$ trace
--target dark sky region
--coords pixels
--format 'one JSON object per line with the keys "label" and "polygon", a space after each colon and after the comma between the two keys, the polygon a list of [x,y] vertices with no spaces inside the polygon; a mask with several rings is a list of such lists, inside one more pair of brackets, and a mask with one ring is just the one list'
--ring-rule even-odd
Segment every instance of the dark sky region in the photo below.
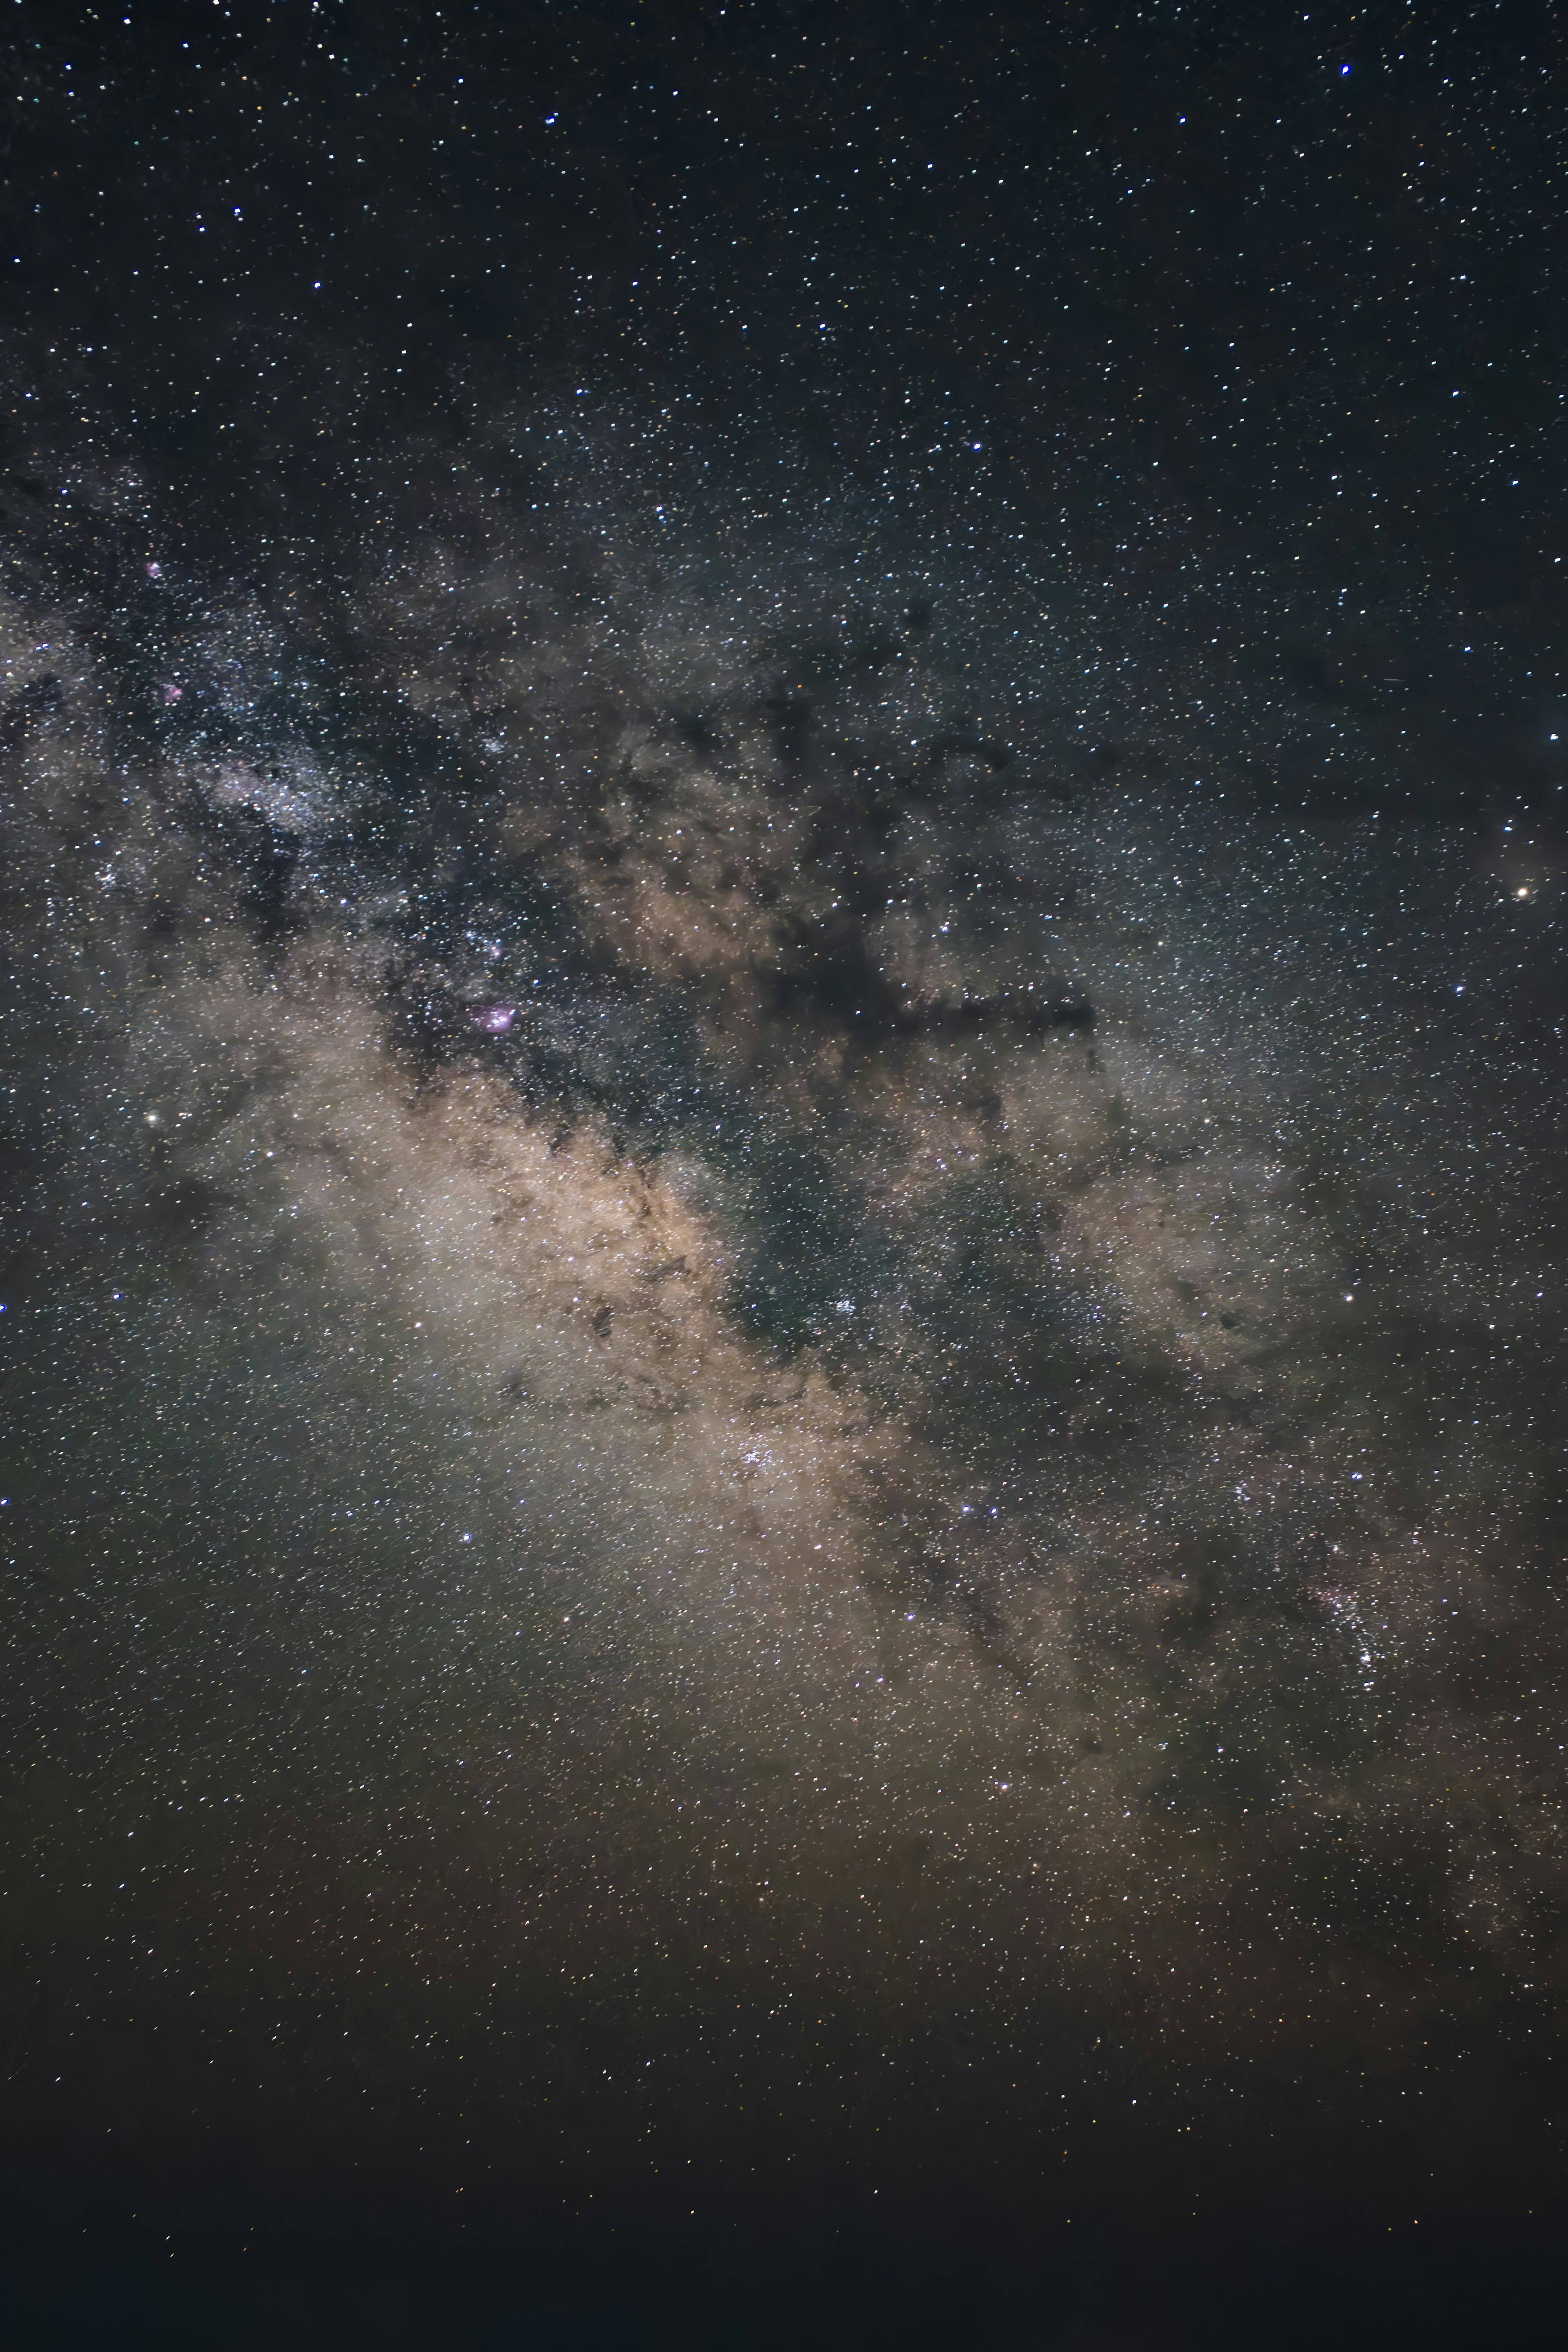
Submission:
{"label": "dark sky region", "polygon": [[470,2346],[490,2352],[715,2352],[917,2344],[1074,2352],[1544,2342],[1563,2297],[1568,1919],[1563,923],[1568,886],[1563,18],[1544,6],[973,5],[5,5],[0,799],[4,807],[4,1843],[0,2338],[21,2352]]}

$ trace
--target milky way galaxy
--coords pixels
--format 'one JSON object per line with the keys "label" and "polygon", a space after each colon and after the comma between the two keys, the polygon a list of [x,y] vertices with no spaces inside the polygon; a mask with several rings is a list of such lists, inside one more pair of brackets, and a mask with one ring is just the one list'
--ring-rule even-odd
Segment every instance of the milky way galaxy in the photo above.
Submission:
{"label": "milky way galaxy", "polygon": [[[1257,2326],[1248,2263],[1469,2231],[1523,2246],[1561,2190],[1552,2075],[1568,1979],[1563,1506],[1563,761],[1542,686],[1482,786],[1464,745],[1421,801],[1443,683],[1331,698],[1289,651],[1290,570],[1196,549],[1153,491],[1127,490],[1100,574],[1004,493],[981,415],[917,480],[889,427],[732,432],[671,384],[459,356],[438,399],[384,411],[308,494],[311,426],[203,513],[180,463],[65,337],[14,341],[0,643],[11,1105],[5,1271],[9,2096],[47,2189],[101,2234],[93,2278],[142,2277],[145,2224],[237,2301],[224,2342],[262,2343],[279,2309],[227,2283],[249,2248],[318,2244],[322,2342],[355,2311],[404,2342],[386,2246],[418,2242],[441,2309],[465,2276],[503,2343],[567,2309],[639,2346],[700,2274],[712,2344],[772,2344],[754,2279],[853,2315],[857,2295],[960,2294],[944,2341],[1086,2344],[1102,2263],[1133,2215],[1154,2269],[1234,2296],[1184,2334],[1148,2282],[1110,2296],[1131,2344],[1216,2343]],[[350,363],[328,320],[290,331],[296,372]]]}

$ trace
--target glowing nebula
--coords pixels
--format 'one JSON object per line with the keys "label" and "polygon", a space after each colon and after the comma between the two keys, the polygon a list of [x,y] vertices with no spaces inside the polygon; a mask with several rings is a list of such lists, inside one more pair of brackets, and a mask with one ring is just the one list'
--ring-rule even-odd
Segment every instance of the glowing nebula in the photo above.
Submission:
{"label": "glowing nebula", "polygon": [[516,1004],[497,1001],[469,1008],[467,1017],[472,1026],[485,1034],[496,1036],[504,1035],[510,1031],[517,1018],[518,1009]]}

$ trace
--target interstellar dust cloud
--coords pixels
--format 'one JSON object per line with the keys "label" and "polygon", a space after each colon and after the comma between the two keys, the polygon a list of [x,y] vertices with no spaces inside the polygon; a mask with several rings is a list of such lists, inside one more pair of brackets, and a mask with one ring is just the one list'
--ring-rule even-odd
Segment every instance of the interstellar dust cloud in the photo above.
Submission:
{"label": "interstellar dust cloud", "polygon": [[9,1918],[14,1982],[70,2008],[82,2077],[50,2095],[85,2109],[108,2067],[139,2128],[176,2137],[196,2080],[263,2133],[308,2110],[323,2147],[358,2147],[416,2112],[423,2164],[584,2183],[611,2171],[685,2206],[674,2168],[787,2162],[793,2125],[836,2116],[835,2164],[926,2162],[941,2098],[984,2100],[999,2162],[1054,2166],[1113,2095],[1134,2137],[1331,2049],[1405,2092],[1436,2034],[1562,1990],[1564,1907],[1559,1501],[1563,1246],[1542,1145],[1562,1066],[1551,992],[1562,866],[1545,832],[1333,816],[1223,789],[1212,731],[1148,657],[1123,681],[1099,670],[1092,615],[1021,538],[941,541],[789,449],[763,483],[671,419],[569,389],[449,443],[430,434],[367,455],[324,525],[205,543],[145,468],[39,448],[34,489],[8,489],[4,724],[16,1125],[10,1247],[12,1657],[37,1844]]}

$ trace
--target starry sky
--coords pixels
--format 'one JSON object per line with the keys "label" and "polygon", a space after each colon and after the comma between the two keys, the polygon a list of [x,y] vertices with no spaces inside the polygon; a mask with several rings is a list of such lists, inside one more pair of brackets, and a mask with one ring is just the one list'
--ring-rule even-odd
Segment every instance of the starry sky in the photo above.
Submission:
{"label": "starry sky", "polygon": [[20,2346],[754,2347],[900,2341],[1137,2351],[1517,2336],[1560,2290],[1568,1925],[1563,928],[1568,852],[1560,25],[1544,6],[856,5],[11,5],[4,43],[0,512],[3,1192],[5,2330]]}

